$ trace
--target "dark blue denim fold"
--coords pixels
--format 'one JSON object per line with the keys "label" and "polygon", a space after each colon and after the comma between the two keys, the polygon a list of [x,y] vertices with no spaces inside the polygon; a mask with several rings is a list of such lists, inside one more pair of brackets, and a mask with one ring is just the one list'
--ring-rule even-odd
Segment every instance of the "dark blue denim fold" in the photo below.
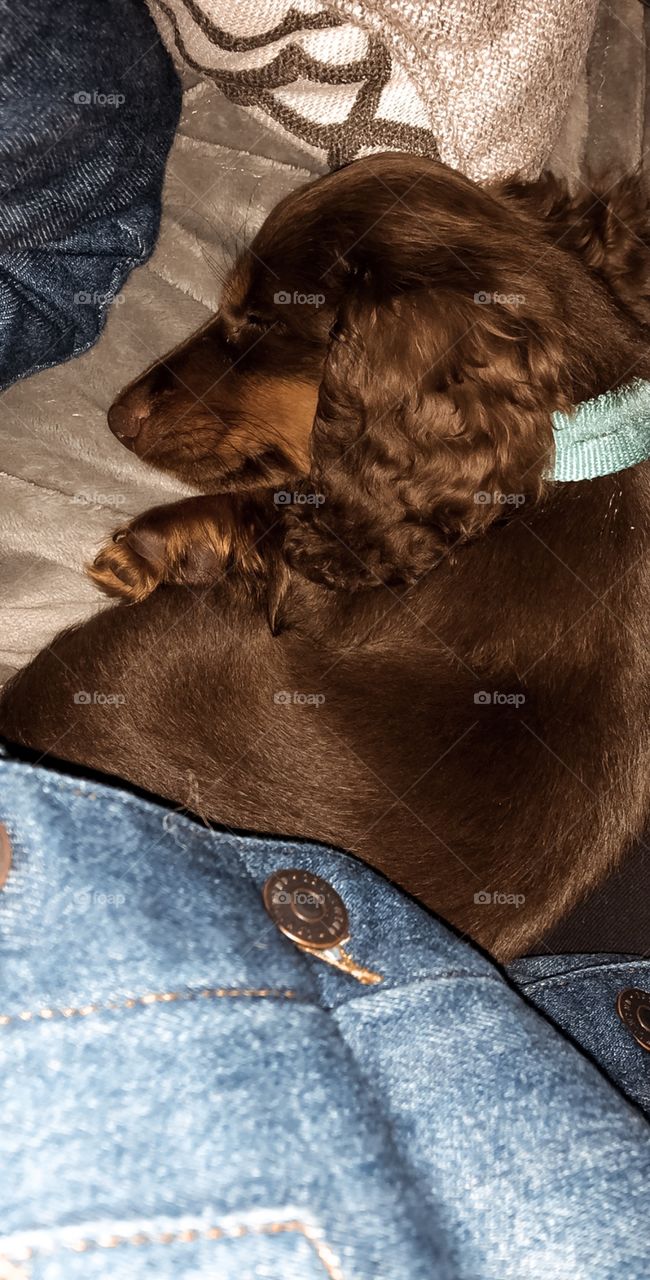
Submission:
{"label": "dark blue denim fold", "polygon": [[[0,759],[0,815],[13,845],[13,867],[0,898],[0,1042],[2,1185],[1,1255],[29,1280],[253,1280],[647,1280],[650,1270],[647,1224],[650,1126],[598,1069],[527,1003],[492,963],[394,887],[352,858],[322,846],[213,832],[165,807],[100,783]],[[352,959],[383,977],[372,987],[302,952],[280,933],[263,908],[262,889],[268,875],[287,865],[307,869],[330,881],[350,913]]]}
{"label": "dark blue denim fold", "polygon": [[87,350],[99,337],[110,304],[132,269],[146,260],[155,244],[160,215],[160,197],[165,163],[180,111],[180,84],[144,2],[137,0],[0,0],[0,386]]}
{"label": "dark blue denim fold", "polygon": [[531,1003],[574,1039],[601,1067],[615,1084],[650,1117],[650,1053],[639,1044],[617,1013],[617,997],[624,989],[635,988],[650,992],[650,960],[640,957],[611,954],[579,955],[551,955],[527,957],[510,966],[509,975]]}

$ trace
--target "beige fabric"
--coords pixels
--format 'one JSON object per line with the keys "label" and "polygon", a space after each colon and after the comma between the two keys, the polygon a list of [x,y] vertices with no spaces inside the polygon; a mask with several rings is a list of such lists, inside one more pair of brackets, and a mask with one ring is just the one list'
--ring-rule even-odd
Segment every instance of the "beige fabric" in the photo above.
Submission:
{"label": "beige fabric", "polygon": [[520,172],[537,177],[558,135],[585,59],[596,15],[596,0],[414,0],[258,0],[148,0],[162,34],[179,63],[212,80],[232,101],[246,105],[253,115],[308,143],[313,156],[331,167],[376,149],[399,149],[434,154],[478,180]]}

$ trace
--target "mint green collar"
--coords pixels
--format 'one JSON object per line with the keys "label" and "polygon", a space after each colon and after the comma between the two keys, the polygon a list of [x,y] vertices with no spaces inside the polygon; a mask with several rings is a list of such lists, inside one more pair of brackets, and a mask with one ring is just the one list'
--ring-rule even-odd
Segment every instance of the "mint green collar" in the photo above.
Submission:
{"label": "mint green collar", "polygon": [[570,414],[556,412],[552,415],[555,446],[555,463],[549,478],[558,481],[578,481],[614,473],[650,459],[650,381],[638,379],[622,388],[607,392],[591,400],[583,402]]}

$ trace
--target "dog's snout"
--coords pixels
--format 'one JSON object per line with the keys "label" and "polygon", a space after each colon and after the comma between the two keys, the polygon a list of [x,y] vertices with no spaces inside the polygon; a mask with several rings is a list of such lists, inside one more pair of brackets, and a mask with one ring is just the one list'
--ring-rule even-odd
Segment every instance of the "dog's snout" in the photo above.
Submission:
{"label": "dog's snout", "polygon": [[123,393],[110,408],[107,415],[109,428],[125,446],[133,449],[138,436],[151,411],[151,400],[150,389],[147,384],[140,383]]}
{"label": "dog's snout", "polygon": [[124,390],[110,408],[107,415],[109,428],[127,448],[137,451],[138,438],[143,428],[148,424],[155,424],[157,413],[161,403],[178,390],[181,384],[167,362],[160,361]]}
{"label": "dog's snout", "polygon": [[118,402],[111,407],[108,412],[108,424],[111,430],[119,439],[128,444],[133,442],[139,431],[142,421],[142,417],[135,414],[126,406]]}

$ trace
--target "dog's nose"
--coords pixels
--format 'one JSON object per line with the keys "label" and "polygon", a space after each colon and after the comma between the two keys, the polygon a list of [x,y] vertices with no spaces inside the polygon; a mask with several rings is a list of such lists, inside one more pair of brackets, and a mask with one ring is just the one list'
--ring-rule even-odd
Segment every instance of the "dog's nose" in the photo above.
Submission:
{"label": "dog's nose", "polygon": [[132,449],[146,416],[146,412],[138,412],[127,404],[123,404],[118,401],[110,407],[107,415],[109,428],[125,446]]}

